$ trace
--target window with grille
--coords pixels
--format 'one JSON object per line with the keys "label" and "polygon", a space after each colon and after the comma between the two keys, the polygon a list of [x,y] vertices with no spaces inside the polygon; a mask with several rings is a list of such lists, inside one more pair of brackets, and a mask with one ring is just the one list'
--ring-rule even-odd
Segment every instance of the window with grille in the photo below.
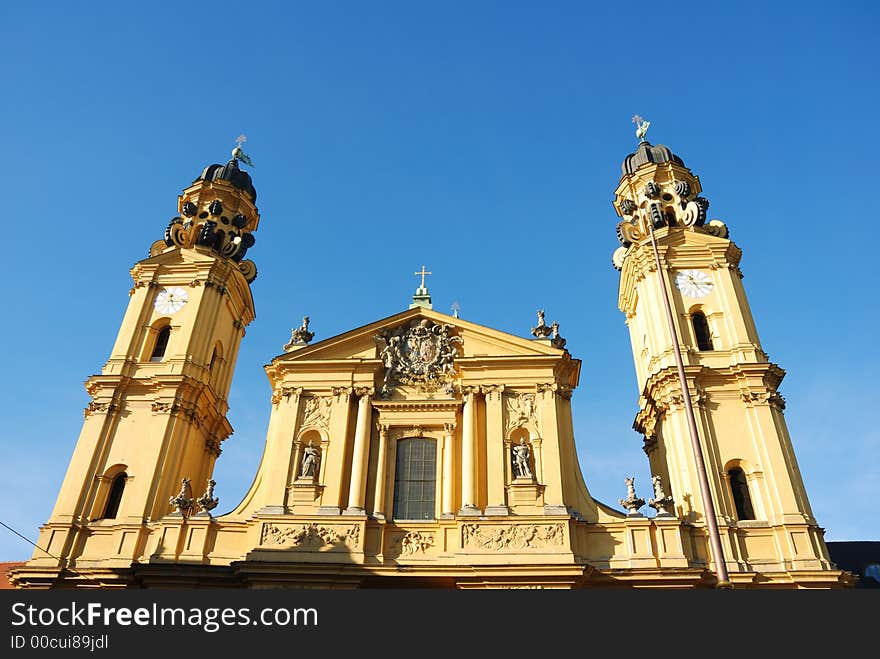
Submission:
{"label": "window with grille", "polygon": [[398,441],[397,448],[393,508],[394,519],[415,520],[435,519],[436,469],[436,440],[428,438],[409,438]]}

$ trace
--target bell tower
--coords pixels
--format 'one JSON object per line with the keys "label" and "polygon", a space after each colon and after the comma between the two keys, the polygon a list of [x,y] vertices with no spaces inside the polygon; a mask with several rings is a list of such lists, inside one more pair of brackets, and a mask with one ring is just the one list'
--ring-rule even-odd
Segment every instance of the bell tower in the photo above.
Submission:
{"label": "bell tower", "polygon": [[[689,421],[665,308],[664,287],[669,300],[683,367],[726,565],[735,585],[737,573],[761,571],[788,572],[795,584],[810,580],[810,574],[832,569],[820,527],[813,516],[784,419],[785,401],[777,391],[785,372],[769,360],[760,343],[743,284],[740,248],[729,239],[727,226],[719,219],[707,220],[708,201],[702,195],[701,181],[667,146],[650,144],[645,138],[647,122],[641,122],[636,136],[642,138],[635,152],[625,158],[613,205],[621,220],[616,231],[621,246],[614,252],[613,262],[620,275],[618,303],[629,329],[640,396],[634,429],[642,434],[652,473],[668,485],[675,502],[675,514],[694,528],[693,559],[707,561],[706,520],[695,453],[689,438]],[[660,262],[659,272],[651,240],[652,228]]]}
{"label": "bell tower", "polygon": [[189,508],[184,500],[178,514],[198,513],[197,497],[207,491],[202,510],[213,508],[210,479],[221,444],[233,431],[226,417],[231,380],[241,339],[255,314],[250,285],[257,275],[254,263],[244,258],[259,222],[255,189],[249,175],[240,169],[239,159],[249,162],[238,147],[229,163],[211,165],[178,197],[178,213],[165,228],[164,238],[151,245],[149,257],[134,264],[128,305],[110,356],[100,373],[87,378],[85,385],[90,397],[83,426],[51,517],[41,529],[39,545],[48,551],[36,550],[29,567],[44,566],[48,571],[71,565],[120,567],[144,554],[151,524],[173,512],[169,500],[180,491],[183,479],[189,479],[183,494],[191,492]]}

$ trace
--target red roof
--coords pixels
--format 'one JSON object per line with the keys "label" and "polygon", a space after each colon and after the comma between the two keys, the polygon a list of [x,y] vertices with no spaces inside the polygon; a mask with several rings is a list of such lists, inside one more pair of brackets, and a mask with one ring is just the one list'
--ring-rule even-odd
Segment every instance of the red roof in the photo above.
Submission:
{"label": "red roof", "polygon": [[9,580],[8,575],[9,571],[15,568],[25,565],[24,561],[19,562],[0,562],[0,589],[14,589],[15,587]]}

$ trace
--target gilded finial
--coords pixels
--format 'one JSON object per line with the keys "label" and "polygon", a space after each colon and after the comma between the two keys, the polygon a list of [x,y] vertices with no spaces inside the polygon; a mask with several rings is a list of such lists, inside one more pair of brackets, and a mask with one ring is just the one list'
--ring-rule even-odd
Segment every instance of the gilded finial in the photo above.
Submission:
{"label": "gilded finial", "polygon": [[241,145],[248,140],[245,134],[241,134],[235,139],[236,145],[232,151],[232,159],[240,161],[246,165],[254,168],[254,166],[249,156],[242,151]]}
{"label": "gilded finial", "polygon": [[645,120],[644,118],[637,114],[632,117],[632,122],[636,124],[637,128],[636,133],[636,137],[639,138],[640,142],[646,141],[646,134],[648,129],[650,125],[650,122]]}

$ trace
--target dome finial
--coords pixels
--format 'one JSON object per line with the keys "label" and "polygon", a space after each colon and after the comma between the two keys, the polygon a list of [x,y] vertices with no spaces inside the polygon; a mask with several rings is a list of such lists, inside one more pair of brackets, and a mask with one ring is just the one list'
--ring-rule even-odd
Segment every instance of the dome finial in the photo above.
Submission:
{"label": "dome finial", "polygon": [[409,308],[420,307],[432,309],[431,297],[425,284],[425,276],[433,273],[425,269],[427,268],[423,265],[420,272],[415,272],[414,276],[421,276],[421,285],[417,288],[415,293],[412,298],[412,303]]}
{"label": "dome finial", "polygon": [[241,134],[235,139],[236,146],[232,151],[231,156],[233,160],[239,160],[244,164],[253,168],[254,166],[249,156],[243,152],[241,145],[248,140],[245,134]]}
{"label": "dome finial", "polygon": [[646,134],[648,129],[650,125],[650,122],[645,120],[644,118],[637,114],[632,117],[632,122],[636,124],[637,128],[636,133],[636,137],[639,138],[640,142],[646,142]]}

